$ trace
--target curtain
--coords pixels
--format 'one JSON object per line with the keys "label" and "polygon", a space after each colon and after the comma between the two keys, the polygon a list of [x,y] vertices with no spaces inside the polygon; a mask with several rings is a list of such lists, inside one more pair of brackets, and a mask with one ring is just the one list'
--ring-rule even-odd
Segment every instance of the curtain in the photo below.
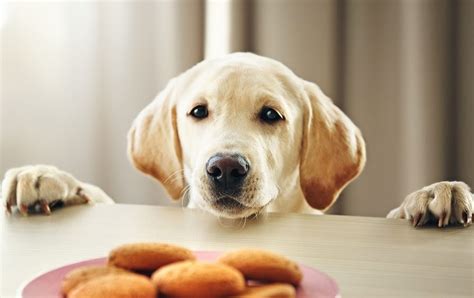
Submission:
{"label": "curtain", "polygon": [[250,51],[282,61],[302,78],[315,82],[343,109],[362,131],[367,143],[368,163],[362,175],[348,187],[330,213],[382,216],[401,202],[406,194],[428,184],[445,179],[463,180],[474,187],[474,116],[474,0],[344,0],[164,1],[8,3],[6,20],[1,30],[1,147],[0,171],[24,164],[49,163],[71,172],[80,179],[98,185],[120,203],[170,204],[160,186],[133,170],[126,157],[126,133],[133,118],[171,78],[201,60],[236,51]]}
{"label": "curtain", "polygon": [[154,180],[146,178],[131,167],[126,155],[127,133],[134,118],[156,95],[166,84],[169,79],[202,60],[204,48],[203,33],[203,3],[198,1],[106,1],[84,2],[77,1],[37,2],[8,2],[6,13],[7,18],[1,30],[1,109],[0,170],[3,174],[7,169],[27,164],[52,164],[75,175],[79,179],[99,186],[119,203],[171,204],[164,191]]}

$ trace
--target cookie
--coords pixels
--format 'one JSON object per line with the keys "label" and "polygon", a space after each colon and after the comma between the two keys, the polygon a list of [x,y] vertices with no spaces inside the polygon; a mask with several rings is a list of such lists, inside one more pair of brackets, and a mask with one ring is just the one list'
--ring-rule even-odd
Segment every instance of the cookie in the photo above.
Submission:
{"label": "cookie", "polygon": [[219,262],[226,264],[235,268],[241,272],[248,279],[262,281],[288,283],[298,286],[302,279],[302,274],[300,269],[296,263],[281,255],[268,251],[257,249],[243,249],[223,254],[219,259]]}
{"label": "cookie", "polygon": [[92,279],[79,285],[71,290],[67,297],[70,298],[101,298],[105,297],[114,298],[157,298],[157,289],[147,277],[136,274],[130,273],[128,274],[109,274]]}
{"label": "cookie", "polygon": [[152,272],[161,267],[175,262],[187,260],[195,260],[195,257],[191,251],[180,246],[160,243],[133,243],[122,245],[112,250],[109,254],[108,263],[114,266],[130,270],[149,272]]}
{"label": "cookie", "polygon": [[216,263],[211,263],[195,261],[186,261],[168,265],[156,271],[152,276],[152,281],[158,288],[160,292],[168,296],[173,297],[219,297],[237,295],[245,290],[245,281],[241,273],[235,269],[224,264]]}
{"label": "cookie", "polygon": [[296,292],[293,286],[289,284],[279,283],[273,283],[273,284],[250,286],[242,293],[232,298],[292,298],[296,297]]}
{"label": "cookie", "polygon": [[129,272],[125,270],[118,268],[110,266],[84,266],[86,267],[81,267],[71,271],[65,277],[62,283],[61,288],[61,292],[66,295],[75,287],[80,284],[87,281],[100,276],[111,274],[121,274],[125,273],[129,274]]}

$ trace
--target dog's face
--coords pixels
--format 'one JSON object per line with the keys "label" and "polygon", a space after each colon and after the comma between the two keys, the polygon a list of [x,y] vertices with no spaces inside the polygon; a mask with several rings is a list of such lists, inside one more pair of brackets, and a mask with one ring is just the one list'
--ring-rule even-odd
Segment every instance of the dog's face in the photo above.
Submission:
{"label": "dog's face", "polygon": [[226,57],[202,62],[171,81],[165,90],[137,118],[130,133],[129,151],[133,162],[141,170],[159,179],[174,199],[187,195],[191,203],[220,216],[231,218],[246,217],[259,212],[282,196],[294,193],[295,189],[301,189],[309,204],[315,208],[324,209],[332,203],[344,186],[360,172],[365,160],[363,141],[358,130],[342,112],[334,106],[315,85],[299,79],[287,68],[278,62],[251,54],[232,54]]}
{"label": "dog's face", "polygon": [[229,63],[209,75],[205,75],[204,82],[195,82],[200,85],[177,105],[178,130],[181,142],[184,173],[189,189],[189,198],[193,203],[218,215],[229,217],[243,217],[256,213],[278,197],[281,188],[289,176],[295,176],[298,170],[302,128],[302,114],[295,101],[285,99],[295,97],[272,71],[252,65],[245,65]]}

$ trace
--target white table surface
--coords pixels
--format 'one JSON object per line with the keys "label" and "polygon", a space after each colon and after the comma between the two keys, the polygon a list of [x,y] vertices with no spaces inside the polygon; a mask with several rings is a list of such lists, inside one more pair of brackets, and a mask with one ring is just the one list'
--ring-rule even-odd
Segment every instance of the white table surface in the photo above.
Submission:
{"label": "white table surface", "polygon": [[78,206],[58,210],[50,216],[32,216],[25,218],[16,213],[11,216],[0,214],[2,252],[1,256],[0,297],[13,297],[17,289],[23,282],[39,273],[76,261],[104,256],[115,246],[123,243],[137,241],[154,241],[176,243],[195,250],[207,250],[222,251],[243,247],[257,247],[270,249],[325,272],[337,280],[343,297],[381,297],[394,296],[417,297],[474,297],[474,228],[412,228],[406,221],[376,218],[345,216],[289,214],[269,214],[266,218],[246,223],[245,227],[230,227],[213,216],[198,210],[165,207],[117,204],[113,205]]}

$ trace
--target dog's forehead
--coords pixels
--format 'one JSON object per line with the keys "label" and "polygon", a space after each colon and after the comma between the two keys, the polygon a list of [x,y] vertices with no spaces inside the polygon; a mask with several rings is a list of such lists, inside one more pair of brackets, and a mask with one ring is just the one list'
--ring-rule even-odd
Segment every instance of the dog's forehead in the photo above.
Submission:
{"label": "dog's forehead", "polygon": [[282,97],[295,97],[300,87],[300,83],[296,76],[284,65],[274,60],[256,55],[247,53],[237,53],[222,58],[203,61],[197,65],[186,74],[182,81],[190,92],[188,94],[191,98],[226,99],[245,98],[248,100],[253,100],[261,98],[273,98],[277,100]]}
{"label": "dog's forehead", "polygon": [[277,77],[274,72],[253,66],[245,65],[231,65],[221,68],[216,74],[214,78],[210,80],[203,92],[205,97],[229,98],[244,98],[251,99],[263,97],[270,97],[280,95],[284,93],[286,88],[283,84]]}

